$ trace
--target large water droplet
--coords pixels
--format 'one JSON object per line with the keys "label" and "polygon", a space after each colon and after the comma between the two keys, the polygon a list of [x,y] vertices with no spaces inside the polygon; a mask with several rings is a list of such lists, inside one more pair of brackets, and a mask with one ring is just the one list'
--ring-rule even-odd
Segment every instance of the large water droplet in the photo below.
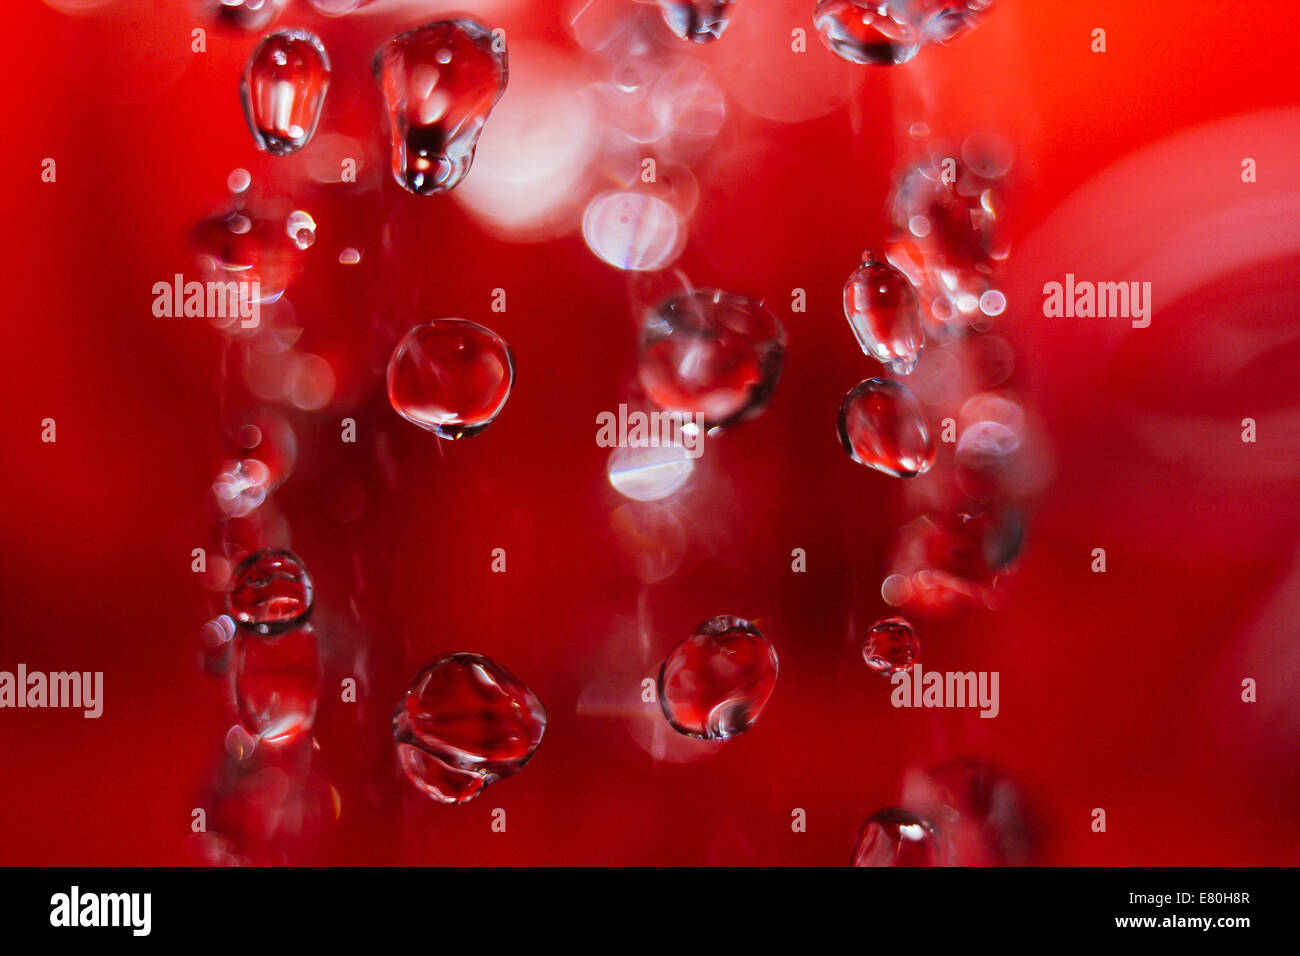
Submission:
{"label": "large water droplet", "polygon": [[853,855],[853,867],[943,866],[948,862],[948,854],[944,839],[932,822],[907,811],[896,808],[885,808],[872,815],[862,827]]}
{"label": "large water droplet", "polygon": [[710,740],[726,739],[746,731],[757,721],[773,691],[778,673],[777,655],[770,641],[750,622],[734,616],[719,616],[702,623],[694,634],[677,645],[665,658],[658,675],[658,694],[661,707],[671,726],[682,734]]}
{"label": "large water droplet", "polygon": [[757,414],[767,405],[779,377],[784,357],[785,331],[770,309],[755,301],[716,290],[699,290],[674,296],[648,315],[642,329],[638,373],[649,399],[663,410],[704,414],[707,427],[727,426]]}
{"label": "large water droplet", "polygon": [[267,549],[252,554],[243,560],[233,573],[228,594],[229,611],[237,624],[260,635],[275,635],[282,634],[302,624],[311,614],[314,598],[313,583],[310,574],[297,556],[286,550]]}
{"label": "large water droplet", "polygon": [[910,670],[919,657],[920,645],[912,625],[903,618],[891,617],[876,622],[869,630],[864,640],[862,653],[867,666],[880,673],[887,674]]}
{"label": "large water droplet", "polygon": [[814,24],[823,42],[833,52],[848,62],[863,64],[897,64],[906,62],[914,57],[920,48],[920,39],[915,29],[895,2],[886,3],[881,0],[819,0],[814,13]]}
{"label": "large water droplet", "polygon": [[735,0],[658,0],[664,21],[677,37],[699,43],[708,43],[720,37],[728,25]]}
{"label": "large water droplet", "polygon": [[304,627],[273,639],[251,634],[241,635],[238,639],[235,681],[235,699],[241,725],[247,733],[261,741],[276,743],[298,739],[312,728],[317,711],[322,683],[322,672],[317,639],[310,627]]}
{"label": "large water droplet", "polygon": [[839,409],[838,432],[843,446],[853,460],[892,476],[909,478],[922,474],[930,468],[935,458],[935,445],[922,409],[910,390],[900,383],[883,379],[868,379],[855,386],[845,397]]}
{"label": "large water droplet", "polygon": [[514,358],[507,344],[498,334],[480,324],[457,318],[435,320],[411,329],[397,345],[388,365],[387,386],[391,406],[405,419],[445,439],[457,439],[477,435],[494,422],[506,402],[514,380]]}
{"label": "large water droplet", "polygon": [[412,193],[426,195],[445,193],[460,183],[469,171],[480,132],[489,114],[505,90],[508,77],[507,56],[503,39],[472,20],[459,19],[432,23],[394,37],[381,47],[374,58],[374,71],[388,107],[392,141],[392,169],[397,182]]}
{"label": "large water droplet", "polygon": [[908,374],[914,369],[924,342],[924,335],[916,292],[907,277],[899,270],[886,262],[877,261],[869,251],[859,268],[852,273],[844,288],[843,303],[845,315],[863,352],[879,361],[896,374]]}
{"label": "large water droplet", "polygon": [[266,37],[253,52],[245,68],[241,84],[241,97],[246,118],[257,145],[265,151],[278,156],[298,151],[309,142],[318,124],[330,79],[330,62],[321,41],[312,33],[302,30],[280,31]]}
{"label": "large water droplet", "polygon": [[522,769],[537,750],[546,728],[547,715],[539,699],[526,685],[495,661],[474,653],[455,653],[430,660],[416,673],[394,714],[393,731],[402,768],[415,786],[434,799],[446,803],[464,803],[474,798],[487,786]]}

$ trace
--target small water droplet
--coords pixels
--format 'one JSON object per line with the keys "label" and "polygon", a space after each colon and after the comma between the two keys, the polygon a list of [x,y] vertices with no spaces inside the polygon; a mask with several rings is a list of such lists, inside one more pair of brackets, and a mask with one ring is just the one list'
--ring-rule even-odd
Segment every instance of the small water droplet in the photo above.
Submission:
{"label": "small water droplet", "polygon": [[876,671],[887,675],[910,670],[919,658],[920,646],[913,627],[908,621],[899,617],[890,617],[878,621],[870,628],[864,640],[862,652],[867,666]]}
{"label": "small water droplet", "polygon": [[744,732],[758,720],[774,689],[778,673],[777,655],[770,641],[750,621],[726,615],[713,618],[700,625],[693,634],[673,648],[661,666],[658,678],[658,694],[661,707],[670,725],[681,734],[711,740],[723,740]]}
{"label": "small water droplet", "polygon": [[301,30],[279,32],[266,37],[252,53],[243,74],[241,93],[245,115],[258,147],[275,155],[287,155],[299,150],[309,142],[318,124],[330,79],[330,63],[324,47],[314,34]]}
{"label": "small water droplet", "polygon": [[868,379],[855,386],[845,397],[839,409],[838,432],[842,444],[853,460],[895,477],[911,478],[926,472],[934,462],[936,452],[933,438],[920,405],[909,389],[900,383],[884,379]]}
{"label": "small water droplet", "polygon": [[308,248],[315,242],[316,234],[316,224],[313,218],[307,213],[301,210],[295,210],[286,219],[286,233],[298,248],[304,250]]}
{"label": "small water droplet", "polygon": [[392,166],[395,179],[404,189],[419,195],[441,194],[453,189],[468,175],[481,129],[506,87],[508,79],[507,53],[493,48],[497,39],[485,27],[467,18],[432,23],[394,37],[382,46],[374,58],[374,72],[387,104],[392,140]]}
{"label": "small water droplet", "polygon": [[235,28],[249,33],[265,31],[281,14],[289,0],[202,0],[203,7],[219,26]]}
{"label": "small water droplet", "polygon": [[514,358],[504,339],[489,329],[465,319],[439,319],[411,329],[396,347],[388,365],[387,386],[390,403],[403,418],[445,439],[457,439],[482,433],[496,419],[509,396],[514,378]]}
{"label": "small water droplet", "polygon": [[352,247],[346,247],[340,252],[338,262],[343,265],[354,265],[360,263],[362,257],[360,252],[356,249]]}
{"label": "small water droplet", "polygon": [[885,808],[872,815],[862,827],[853,856],[853,867],[943,866],[948,862],[948,851],[943,837],[932,822],[908,811],[896,808]]}
{"label": "small water droplet", "polygon": [[245,168],[235,168],[229,175],[227,181],[227,187],[232,194],[241,194],[248,190],[251,184],[251,174]]}
{"label": "small water droplet", "polygon": [[477,796],[486,787],[521,770],[536,752],[546,730],[547,716],[539,698],[525,685],[497,662],[476,653],[454,653],[430,660],[417,671],[393,716],[393,731],[401,766],[413,785],[429,796],[442,803],[465,803]]}
{"label": "small water droplet", "polygon": [[254,553],[243,560],[233,573],[228,594],[229,612],[239,626],[258,634],[272,636],[285,633],[306,621],[313,609],[314,593],[312,578],[298,557],[287,550],[268,549]]}

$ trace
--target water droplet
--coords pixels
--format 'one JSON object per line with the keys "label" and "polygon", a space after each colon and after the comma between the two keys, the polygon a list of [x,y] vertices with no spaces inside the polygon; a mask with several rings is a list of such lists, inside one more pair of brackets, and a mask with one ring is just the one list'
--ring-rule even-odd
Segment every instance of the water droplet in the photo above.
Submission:
{"label": "water droplet", "polygon": [[251,175],[246,168],[235,168],[229,175],[227,181],[227,187],[232,194],[241,194],[247,191],[251,184]]}
{"label": "water droplet", "polygon": [[908,278],[898,269],[887,262],[879,262],[867,251],[860,267],[853,272],[844,287],[843,304],[845,315],[863,352],[879,361],[896,374],[909,374],[915,367],[924,343],[924,335],[916,292]]}
{"label": "water droplet", "polygon": [[229,611],[237,624],[258,634],[271,636],[282,634],[302,624],[311,614],[314,599],[313,584],[310,574],[297,556],[286,550],[268,549],[254,553],[243,560],[233,573],[228,594]]}
{"label": "water droplet", "polygon": [[311,729],[317,712],[322,682],[322,670],[317,639],[310,627],[303,627],[273,639],[245,633],[238,638],[235,684],[235,699],[240,722],[244,730],[262,742],[276,743],[299,739]]}
{"label": "water droplet", "polygon": [[346,247],[340,252],[338,262],[343,265],[354,265],[359,263],[362,257],[360,252],[356,249],[351,247]]}
{"label": "water droplet", "polygon": [[606,263],[627,271],[653,271],[669,265],[680,253],[685,237],[680,215],[670,204],[654,196],[632,191],[611,191],[594,197],[585,210],[582,225],[583,236],[590,250]]}
{"label": "water droplet", "polygon": [[340,17],[355,11],[371,0],[310,0],[312,7],[319,13],[328,17]]}
{"label": "water droplet", "polygon": [[316,236],[316,224],[313,218],[307,213],[301,210],[296,210],[287,217],[285,231],[298,249],[305,250],[314,244]]}
{"label": "water droplet", "polygon": [[887,3],[880,0],[819,0],[814,13],[814,24],[824,44],[841,59],[860,64],[901,64],[913,59],[920,47],[920,39],[916,30],[902,13],[897,11],[897,3]]}
{"label": "water droplet", "polygon": [[433,659],[418,670],[393,716],[393,730],[401,766],[414,786],[442,803],[464,803],[474,798],[486,787],[521,770],[537,750],[546,728],[547,715],[539,699],[526,685],[495,661],[474,653],[455,653]]}
{"label": "water droplet", "polygon": [[716,290],[699,290],[673,296],[647,316],[641,332],[638,374],[650,400],[662,410],[704,414],[707,428],[728,426],[760,413],[769,401],[779,377],[784,358],[785,330],[770,309],[755,301]]}
{"label": "water droplet", "polygon": [[506,88],[508,76],[507,53],[493,49],[497,39],[485,27],[467,18],[432,23],[392,38],[375,54],[374,71],[387,105],[392,139],[392,167],[397,182],[413,194],[426,195],[445,193],[459,184],[469,172],[480,132],[489,114]]}
{"label": "water droplet", "polygon": [[387,386],[390,403],[402,417],[442,438],[455,439],[477,435],[493,423],[508,399],[514,379],[514,358],[504,339],[491,330],[465,319],[439,319],[411,329],[396,347],[388,365]]}
{"label": "water droplet", "polygon": [[677,37],[699,43],[708,43],[719,38],[728,25],[734,0],[658,0],[664,21]]}
{"label": "water droplet", "polygon": [[1020,435],[1002,422],[982,420],[973,423],[963,430],[954,453],[955,477],[958,485],[965,494],[978,501],[986,501],[1003,496],[1010,490],[1015,477],[1016,453],[1020,445]]}
{"label": "water droplet", "polygon": [[1024,797],[1010,778],[994,767],[970,758],[960,758],[926,771],[912,771],[905,777],[902,801],[904,805],[926,818],[934,820],[952,845],[953,862],[960,866],[1032,866],[1035,850],[1031,821]]}
{"label": "water droplet", "polygon": [[868,379],[855,386],[845,397],[839,409],[838,432],[843,446],[853,460],[892,476],[908,478],[925,473],[934,462],[936,453],[933,438],[920,405],[909,389],[900,383],[883,379]]}
{"label": "water droplet", "polygon": [[321,41],[313,34],[303,30],[280,31],[265,38],[253,52],[245,68],[241,85],[241,97],[246,118],[258,147],[274,155],[286,155],[296,152],[309,142],[318,124],[330,79],[330,62]]}
{"label": "water droplet", "polygon": [[912,625],[901,617],[889,617],[876,622],[869,630],[863,644],[863,656],[866,663],[871,669],[884,674],[910,670],[919,657],[920,645]]}
{"label": "water droplet", "polygon": [[281,15],[288,0],[203,0],[203,5],[209,15],[219,26],[236,28],[248,32],[260,32],[269,27]]}
{"label": "water droplet", "polygon": [[991,7],[993,0],[914,0],[915,5],[912,9],[912,18],[924,42],[944,44],[951,42],[975,27]]}
{"label": "water droplet", "polygon": [[872,815],[862,827],[853,856],[853,867],[943,866],[947,863],[948,854],[944,839],[932,822],[907,811],[896,808],[885,808]]}
{"label": "water droplet", "polygon": [[670,725],[679,732],[688,736],[712,740],[728,739],[748,729],[758,720],[774,689],[778,673],[777,655],[770,641],[750,622],[734,616],[717,616],[701,624],[692,635],[674,647],[664,660],[658,676],[658,694],[661,707]]}
{"label": "water droplet", "polygon": [[[229,210],[205,220],[195,227],[191,237],[196,253],[196,261],[204,281],[259,283],[259,302],[264,303],[274,302],[280,298],[299,265],[299,249],[285,240],[282,218],[251,210]],[[237,308],[228,308],[225,318],[209,317],[237,328],[240,321]]]}
{"label": "water droplet", "polygon": [[230,727],[225,738],[225,747],[229,756],[236,761],[242,761],[250,757],[256,748],[257,738],[249,733],[238,723]]}
{"label": "water droplet", "polygon": [[680,488],[692,474],[694,463],[682,445],[668,445],[660,447],[618,447],[611,453],[608,464],[608,475],[611,485],[622,495],[635,501],[650,501],[665,498]]}
{"label": "water droplet", "polygon": [[1005,311],[1006,305],[1005,295],[1000,291],[993,288],[984,292],[978,300],[980,311],[985,315],[991,317],[999,316]]}

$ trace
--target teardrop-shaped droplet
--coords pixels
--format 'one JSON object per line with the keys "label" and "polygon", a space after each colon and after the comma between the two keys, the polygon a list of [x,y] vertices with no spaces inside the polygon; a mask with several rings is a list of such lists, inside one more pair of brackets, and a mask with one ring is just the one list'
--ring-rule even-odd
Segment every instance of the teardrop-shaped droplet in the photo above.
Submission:
{"label": "teardrop-shaped droplet", "polygon": [[898,867],[947,865],[950,856],[945,840],[933,823],[917,815],[898,808],[885,808],[872,815],[862,827],[853,855],[853,867]]}
{"label": "teardrop-shaped droplet", "polygon": [[681,294],[669,299],[647,317],[641,335],[638,374],[647,395],[661,410],[703,414],[708,428],[730,425],[760,413],[770,399],[784,361],[785,331],[775,314],[761,303],[718,290],[705,289]]}
{"label": "teardrop-shaped droplet", "polygon": [[245,115],[258,148],[275,155],[286,155],[298,151],[309,142],[319,122],[330,78],[329,58],[320,40],[312,33],[302,30],[280,31],[266,37],[253,52],[245,68],[241,85],[241,95]]}
{"label": "teardrop-shaped droplet", "polygon": [[843,303],[845,315],[863,352],[879,361],[896,374],[908,374],[914,369],[924,342],[924,334],[916,291],[905,275],[889,263],[877,261],[868,251],[862,264],[849,278],[844,288]]}
{"label": "teardrop-shaped droplet", "polygon": [[863,644],[863,655],[865,663],[873,670],[887,675],[911,669],[919,656],[920,646],[914,629],[908,621],[899,617],[889,617],[876,622],[869,630]]}
{"label": "teardrop-shaped droplet", "polygon": [[760,716],[775,686],[778,672],[777,655],[771,643],[750,621],[726,615],[710,619],[699,626],[694,634],[674,647],[662,663],[658,679],[658,694],[661,707],[671,726],[682,734],[710,740],[726,739],[748,730]]}
{"label": "teardrop-shaped droplet", "polygon": [[460,19],[436,22],[396,36],[381,47],[374,58],[374,71],[387,105],[392,142],[392,167],[395,180],[410,192],[421,195],[443,194],[458,185],[469,171],[482,127],[507,86],[508,68],[504,34],[494,34],[473,20]]}
{"label": "teardrop-shaped droplet", "polygon": [[731,9],[736,0],[658,0],[664,20],[677,37],[699,43],[708,43],[720,37],[730,21]]}
{"label": "teardrop-shaped droplet", "polygon": [[477,435],[493,423],[507,401],[514,379],[514,358],[505,340],[488,328],[463,319],[439,319],[410,329],[395,349],[388,366],[387,385],[391,405],[404,418],[442,438],[455,439]]}
{"label": "teardrop-shaped droplet", "polygon": [[860,64],[900,64],[912,59],[920,49],[920,37],[896,2],[880,0],[819,0],[814,12],[814,24],[824,44],[841,59]]}
{"label": "teardrop-shaped droplet", "polygon": [[393,731],[402,768],[415,787],[441,803],[464,803],[474,798],[487,786],[521,770],[537,750],[546,729],[547,715],[539,699],[526,685],[495,661],[475,653],[455,653],[432,659],[417,671],[393,716]]}
{"label": "teardrop-shaped droplet", "polygon": [[925,473],[935,461],[935,446],[932,434],[920,405],[910,390],[900,383],[884,379],[868,379],[855,386],[845,397],[839,409],[838,432],[843,446],[853,460],[892,476],[909,478]]}

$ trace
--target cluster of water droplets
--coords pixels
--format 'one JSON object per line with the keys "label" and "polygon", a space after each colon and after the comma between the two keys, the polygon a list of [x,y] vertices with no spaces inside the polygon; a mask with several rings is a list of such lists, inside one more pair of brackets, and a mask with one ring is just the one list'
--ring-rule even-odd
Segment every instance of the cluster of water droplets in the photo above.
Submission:
{"label": "cluster of water droplets", "polygon": [[[1014,560],[1023,534],[1014,500],[1016,454],[1026,435],[1025,415],[1013,398],[994,390],[1010,376],[966,376],[986,387],[957,394],[960,438],[950,456],[937,438],[931,409],[955,398],[932,387],[953,364],[1008,365],[1013,359],[990,346],[968,347],[1008,308],[993,273],[1007,253],[999,238],[1000,183],[1010,168],[1009,147],[988,134],[967,138],[956,157],[931,144],[898,177],[889,205],[894,234],[880,256],[867,251],[843,287],[843,311],[858,347],[884,370],[852,387],[838,409],[838,437],[852,460],[895,478],[920,479],[942,463],[945,506],[904,526],[881,594],[888,605],[926,612],[952,608],[955,595],[985,605],[998,573]],[[318,234],[312,214],[260,191],[242,168],[229,176],[230,203],[197,226],[192,237],[203,278],[257,283],[264,324],[246,329],[235,316],[214,319],[238,349],[254,406],[239,413],[212,489],[221,538],[207,579],[226,605],[202,630],[204,668],[229,680],[234,721],[225,740],[231,762],[215,799],[228,809],[277,794],[278,805],[318,819],[340,815],[339,795],[310,766],[324,667],[321,639],[311,625],[316,587],[302,560],[288,549],[289,528],[273,499],[298,459],[297,438],[285,412],[318,410],[333,398],[333,373],[325,359],[301,351],[289,290]],[[654,29],[699,44],[719,40],[736,9],[734,0],[660,0],[657,11],[633,4],[598,29],[575,18],[570,30],[605,71],[591,91],[609,134],[593,160],[614,186],[587,195],[581,235],[594,256],[631,276],[665,271],[681,255],[700,192],[689,163],[706,152],[722,126],[726,101],[704,62],[664,46]],[[728,290],[696,287],[675,274],[633,291],[640,299],[634,410],[681,416],[686,439],[718,435],[762,414],[779,383],[787,342],[782,323],[762,301]],[[509,82],[504,35],[470,19],[448,19],[397,34],[376,50],[372,69],[385,106],[393,179],[407,192],[425,197],[451,192],[470,176],[480,136]],[[432,658],[415,672],[391,717],[396,762],[416,790],[441,803],[464,803],[529,763],[545,735],[547,711],[527,685],[489,657],[463,651]],[[865,822],[852,857],[856,866],[1026,861],[1029,842],[1018,792],[987,768],[962,765],[911,776],[899,807],[882,808]],[[754,621],[726,614],[707,620],[665,654],[653,682],[659,717],[647,748],[657,756],[683,752],[660,731],[715,747],[753,728],[774,692],[778,671],[776,648]],[[466,318],[438,318],[413,325],[396,343],[387,364],[387,397],[396,415],[444,440],[481,435],[503,412],[515,380],[515,355],[499,334]],[[666,579],[681,565],[690,538],[683,516],[696,461],[681,441],[613,451],[607,477],[620,497],[610,523],[643,586]],[[321,121],[331,78],[330,58],[317,35],[290,28],[265,36],[250,53],[239,89],[254,146],[275,157],[290,156],[309,147]],[[926,43],[949,43],[979,22],[992,0],[819,1],[813,21],[828,49],[852,63],[904,64]],[[920,659],[920,643],[909,619],[882,617],[860,636],[865,667],[887,678],[911,670]],[[279,18],[283,1],[223,2],[212,16],[239,31],[264,32]],[[203,844],[215,861],[239,856],[237,814]],[[343,17],[365,0],[311,0],[319,14]],[[337,263],[356,266],[362,253],[347,245]],[[278,356],[274,375],[262,375],[259,355]],[[641,663],[655,658],[646,640]]]}

